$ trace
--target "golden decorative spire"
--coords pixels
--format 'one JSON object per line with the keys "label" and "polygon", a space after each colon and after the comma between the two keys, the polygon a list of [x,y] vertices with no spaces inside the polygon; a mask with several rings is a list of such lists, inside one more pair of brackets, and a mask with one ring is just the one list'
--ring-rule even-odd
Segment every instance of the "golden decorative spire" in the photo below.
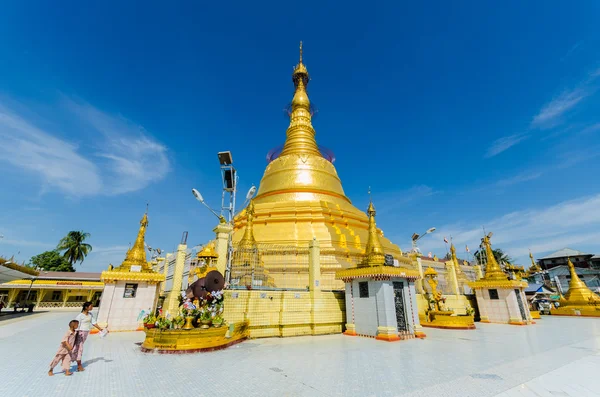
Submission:
{"label": "golden decorative spire", "polygon": [[456,254],[456,250],[453,244],[454,243],[451,243],[450,250],[451,254],[451,258],[454,264],[455,270],[455,271],[457,274],[458,275],[462,273],[462,269],[460,268]]}
{"label": "golden decorative spire", "polygon": [[489,235],[483,238],[482,241],[486,251],[487,261],[486,268],[486,272],[484,278],[486,280],[507,280],[508,278],[502,270],[496,260],[494,256],[493,252],[491,248],[491,244]]}
{"label": "golden decorative spire", "polygon": [[295,87],[295,93],[292,102],[292,107],[290,119],[290,124],[287,131],[287,138],[280,156],[292,154],[305,154],[321,155],[315,139],[315,131],[310,120],[312,119],[309,99],[306,90],[310,78],[306,67],[303,63],[303,58],[302,41],[300,44],[300,57],[299,62],[295,68],[292,76]]}
{"label": "golden decorative spire", "polygon": [[365,258],[361,266],[379,266],[385,264],[385,256],[383,248],[381,244],[377,230],[375,219],[376,213],[373,203],[370,201],[367,212],[369,218],[368,231],[368,239],[365,251]]}
{"label": "golden decorative spire", "polygon": [[577,274],[574,266],[569,257],[568,259],[568,263],[571,279],[569,283],[569,289],[564,296],[564,302],[561,302],[561,306],[581,305],[596,304],[600,304],[600,297],[590,290]]}
{"label": "golden decorative spire", "polygon": [[255,212],[254,199],[252,199],[248,205],[246,209],[247,221],[243,237],[242,238],[239,243],[239,248],[255,248],[256,242],[253,231],[253,220]]}
{"label": "golden decorative spire", "polygon": [[148,225],[148,219],[146,212],[140,222],[140,228],[135,242],[133,246],[127,251],[125,260],[123,262],[118,268],[129,271],[131,267],[135,265],[140,266],[144,269],[150,269],[146,258],[145,241],[145,235],[146,229]]}

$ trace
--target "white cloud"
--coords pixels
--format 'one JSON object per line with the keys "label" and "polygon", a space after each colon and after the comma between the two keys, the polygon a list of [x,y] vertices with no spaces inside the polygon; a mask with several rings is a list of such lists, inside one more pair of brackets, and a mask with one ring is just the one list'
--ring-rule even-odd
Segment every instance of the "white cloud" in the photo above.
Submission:
{"label": "white cloud", "polygon": [[0,104],[0,146],[5,148],[4,154],[0,157],[0,161],[5,161],[17,167],[39,174],[43,183],[54,186],[70,195],[79,195],[82,191],[91,194],[99,193],[102,185],[96,165],[78,153],[78,149],[76,145],[60,139],[38,128],[15,113]]}
{"label": "white cloud", "polygon": [[534,180],[542,176],[544,172],[538,171],[526,171],[516,175],[512,177],[500,180],[496,182],[496,187],[505,187],[514,185],[520,183],[529,181]]}
{"label": "white cloud", "polygon": [[97,147],[92,151],[87,151],[74,144],[38,127],[12,110],[0,105],[0,146],[11,149],[9,155],[1,156],[0,160],[39,175],[43,183],[40,190],[45,191],[53,188],[72,196],[88,196],[100,194],[115,195],[138,190],[165,177],[170,168],[166,147],[151,139],[142,127],[120,116],[111,116],[86,103],[66,99],[64,105],[71,117],[74,113],[83,122],[84,128],[93,134],[94,139],[90,140]]}
{"label": "white cloud", "polygon": [[501,248],[514,258],[519,259],[523,263],[527,263],[529,249],[537,256],[569,246],[576,249],[578,245],[595,245],[597,251],[600,251],[600,194],[581,199],[568,201],[544,208],[516,211],[497,218],[469,224],[449,225],[439,228],[434,235],[427,239],[423,239],[421,244],[423,252],[432,251],[441,253],[445,251],[443,236],[453,236],[453,240],[459,252],[464,252],[464,245],[469,245],[473,253],[478,246],[483,233],[482,224],[487,232],[492,231],[494,235],[492,241],[495,247]]}
{"label": "white cloud", "polygon": [[561,117],[567,112],[575,107],[584,99],[592,95],[597,91],[597,87],[595,83],[596,79],[600,76],[600,68],[588,74],[590,75],[574,89],[564,91],[543,107],[537,115],[535,115],[531,123],[531,127],[538,128],[550,128],[555,126],[561,122]]}
{"label": "white cloud", "polygon": [[501,153],[525,139],[528,138],[528,135],[520,134],[513,134],[513,135],[502,137],[494,141],[487,151],[485,155],[486,159],[487,158],[493,157]]}
{"label": "white cloud", "polygon": [[577,88],[570,91],[565,91],[544,106],[536,116],[535,115],[532,121],[532,127],[537,127],[546,128],[551,127],[557,124],[559,119],[564,113],[573,108],[584,99],[592,94],[592,91],[581,88]]}
{"label": "white cloud", "polygon": [[391,212],[396,212],[399,207],[402,207],[413,201],[434,195],[440,193],[429,186],[425,185],[417,185],[405,190],[385,193],[385,196],[374,195],[373,200],[376,208],[380,208],[379,213],[383,214]]}

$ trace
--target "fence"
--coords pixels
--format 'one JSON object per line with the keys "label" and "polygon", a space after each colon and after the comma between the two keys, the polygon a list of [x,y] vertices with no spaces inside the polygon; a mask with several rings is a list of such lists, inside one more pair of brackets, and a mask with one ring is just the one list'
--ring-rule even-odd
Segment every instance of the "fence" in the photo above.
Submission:
{"label": "fence", "polygon": [[[309,262],[310,250],[307,242],[297,246],[288,245],[264,244],[259,243],[252,247],[234,247],[231,263],[231,270],[230,285],[232,289],[286,290],[306,291],[309,286]],[[353,265],[352,261],[341,257],[333,252],[321,252],[318,262],[313,265],[320,267],[319,287],[323,290],[344,290],[344,282],[335,279],[335,272],[343,268]]]}

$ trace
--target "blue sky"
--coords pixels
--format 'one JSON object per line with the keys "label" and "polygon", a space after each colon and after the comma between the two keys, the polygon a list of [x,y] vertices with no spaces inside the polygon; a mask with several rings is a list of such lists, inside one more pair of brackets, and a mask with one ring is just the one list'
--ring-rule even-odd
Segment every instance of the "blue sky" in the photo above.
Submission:
{"label": "blue sky", "polygon": [[403,249],[410,245],[410,234],[435,226],[439,231],[421,240],[421,250],[444,255],[443,237],[452,235],[460,255],[467,243],[475,251],[483,226],[495,233],[493,243],[526,264],[528,248],[539,256],[566,246],[600,254],[600,190],[594,177],[600,169],[600,32],[597,28],[600,6],[597,2],[505,2],[501,8],[479,2],[416,4],[412,2],[344,3],[344,7],[318,2],[229,2],[221,6],[199,2],[103,2],[100,6],[74,2],[12,2],[5,3],[0,18],[0,176],[3,193],[0,198],[0,254],[23,260],[52,247],[70,230],[90,231],[94,250],[80,270],[96,271],[121,262],[128,244],[133,241],[147,201],[150,205],[147,241],[153,246],[172,251],[187,230],[191,246],[211,239],[215,219],[193,199],[189,189],[196,186],[215,208],[220,204],[220,176],[216,152],[231,149],[240,175],[241,192],[260,182],[268,150],[283,143],[288,121],[282,111],[293,95],[291,72],[298,59],[298,41],[304,41],[305,60],[312,77],[308,95],[320,111],[314,121],[318,142],[336,152],[336,166],[347,194],[359,208],[367,208],[369,185],[378,211],[378,226]]}

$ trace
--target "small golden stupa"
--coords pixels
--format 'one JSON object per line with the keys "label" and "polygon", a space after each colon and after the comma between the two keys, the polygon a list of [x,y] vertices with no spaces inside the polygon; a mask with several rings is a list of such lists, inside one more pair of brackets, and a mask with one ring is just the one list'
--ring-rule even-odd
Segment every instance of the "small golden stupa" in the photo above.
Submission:
{"label": "small golden stupa", "polygon": [[569,283],[569,289],[566,294],[559,299],[560,307],[552,311],[552,314],[561,315],[578,315],[585,316],[600,317],[600,297],[588,288],[584,282],[580,279],[570,258],[568,258],[568,263],[571,279]]}
{"label": "small golden stupa", "polygon": [[[268,164],[253,203],[253,220],[250,220],[248,211],[244,211],[235,219],[233,240],[234,244],[251,244],[251,238],[260,243],[283,246],[307,247],[310,240],[318,240],[323,254],[331,255],[334,263],[328,264],[323,271],[325,278],[332,277],[336,270],[354,265],[361,261],[371,232],[376,233],[380,241],[380,248],[371,259],[380,261],[384,251],[398,259],[403,255],[401,249],[386,238],[380,230],[371,230],[368,216],[353,205],[345,194],[333,163],[322,155],[315,139],[315,132],[311,120],[311,105],[306,91],[310,78],[304,62],[301,43],[300,48],[300,60],[292,74],[295,90],[291,106],[290,121],[284,146],[279,156]],[[264,258],[266,268],[270,268],[272,260],[266,254]],[[249,229],[245,227],[248,222],[253,222],[252,236],[248,235]],[[297,286],[302,287],[307,283],[303,281]]]}
{"label": "small golden stupa", "polygon": [[109,266],[109,270],[102,272],[101,279],[105,282],[110,281],[123,280],[140,281],[159,282],[164,280],[164,275],[158,273],[153,270],[151,265],[147,260],[145,246],[145,235],[148,224],[148,216],[145,212],[140,222],[140,227],[134,244],[127,252],[124,261],[117,267]]}
{"label": "small golden stupa", "polygon": [[485,249],[487,259],[486,272],[484,278],[468,283],[468,284],[475,292],[480,314],[481,322],[504,323],[519,325],[532,324],[532,320],[531,316],[524,292],[524,289],[529,285],[526,281],[519,279],[510,279],[507,275],[501,268],[495,258],[491,246],[490,237],[492,233],[482,238],[482,244]]}

